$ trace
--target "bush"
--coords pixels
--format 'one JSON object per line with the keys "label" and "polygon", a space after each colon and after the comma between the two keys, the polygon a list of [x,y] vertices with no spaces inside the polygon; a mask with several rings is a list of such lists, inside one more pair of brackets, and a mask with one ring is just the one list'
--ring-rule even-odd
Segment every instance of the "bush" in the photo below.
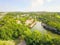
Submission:
{"label": "bush", "polygon": [[[31,34],[27,37],[25,37],[25,42],[26,40],[27,45],[58,45],[56,44],[60,45],[60,39],[55,37],[56,38],[54,38],[48,34],[42,34],[38,31],[34,30],[36,31],[31,32],[33,33]],[[31,35],[31,36],[30,37],[30,35]]]}
{"label": "bush", "polygon": [[0,40],[0,45],[15,45],[15,42],[13,41],[4,41]]}

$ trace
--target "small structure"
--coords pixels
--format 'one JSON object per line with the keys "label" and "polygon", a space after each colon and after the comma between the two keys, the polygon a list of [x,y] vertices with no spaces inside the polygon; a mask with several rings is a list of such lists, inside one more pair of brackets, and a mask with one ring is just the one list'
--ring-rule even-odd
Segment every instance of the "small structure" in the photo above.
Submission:
{"label": "small structure", "polygon": [[35,22],[33,23],[29,26],[31,28],[37,23]]}
{"label": "small structure", "polygon": [[29,27],[31,28],[37,23],[33,20],[35,19],[30,19],[26,20],[25,24]]}
{"label": "small structure", "polygon": [[16,20],[17,24],[21,24],[21,21],[20,20]]}
{"label": "small structure", "polygon": [[33,23],[34,21],[34,19],[29,19],[27,20],[26,20],[25,24],[28,25]]}

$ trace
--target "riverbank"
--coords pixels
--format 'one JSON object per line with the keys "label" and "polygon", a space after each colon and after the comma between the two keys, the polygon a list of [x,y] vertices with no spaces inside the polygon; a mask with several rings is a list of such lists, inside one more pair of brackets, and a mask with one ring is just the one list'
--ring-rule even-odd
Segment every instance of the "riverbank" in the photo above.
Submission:
{"label": "riverbank", "polygon": [[[33,26],[31,30],[34,31],[34,30],[38,30],[42,33],[44,34],[48,34],[52,36],[53,37],[59,37],[59,35],[53,33],[48,31],[42,26],[42,22],[37,21],[35,25]],[[19,45],[26,45],[26,43],[23,39],[20,43],[17,44]]]}
{"label": "riverbank", "polygon": [[60,36],[60,33],[57,29],[47,25],[43,23],[42,22],[42,26],[47,30],[53,32],[51,33],[59,34]]}

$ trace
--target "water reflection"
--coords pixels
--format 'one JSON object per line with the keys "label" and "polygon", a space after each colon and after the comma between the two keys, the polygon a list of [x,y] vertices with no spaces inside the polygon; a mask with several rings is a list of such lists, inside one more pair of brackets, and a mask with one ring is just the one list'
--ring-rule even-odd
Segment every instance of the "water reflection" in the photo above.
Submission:
{"label": "water reflection", "polygon": [[46,31],[41,24],[43,22],[36,22],[36,26],[35,24],[34,27],[33,26],[31,30],[33,31],[34,30],[38,30],[43,33],[46,32]]}

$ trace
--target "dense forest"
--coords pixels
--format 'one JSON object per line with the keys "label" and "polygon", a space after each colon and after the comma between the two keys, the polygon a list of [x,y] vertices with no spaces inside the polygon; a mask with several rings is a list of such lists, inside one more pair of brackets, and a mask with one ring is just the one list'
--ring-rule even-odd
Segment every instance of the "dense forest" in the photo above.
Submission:
{"label": "dense forest", "polygon": [[[59,12],[8,12],[7,14],[6,12],[2,12],[2,13],[0,13],[0,16],[1,18],[0,18],[0,45],[18,45],[18,41],[19,43],[21,42],[19,42],[20,40],[24,40],[26,42],[26,45],[60,45],[60,13]],[[33,20],[33,23],[32,24],[36,21],[42,22],[42,25],[44,29],[47,31],[46,33],[42,33],[42,32],[40,32],[39,30],[35,30],[33,31],[31,30],[32,27],[30,27],[31,24],[30,24],[30,20]],[[42,29],[39,29],[42,30]],[[3,15],[3,16],[2,15]],[[2,17],[1,16],[2,16]],[[32,22],[32,21],[31,21]],[[26,23],[27,22],[27,23]],[[18,40],[19,40],[19,41]]]}

